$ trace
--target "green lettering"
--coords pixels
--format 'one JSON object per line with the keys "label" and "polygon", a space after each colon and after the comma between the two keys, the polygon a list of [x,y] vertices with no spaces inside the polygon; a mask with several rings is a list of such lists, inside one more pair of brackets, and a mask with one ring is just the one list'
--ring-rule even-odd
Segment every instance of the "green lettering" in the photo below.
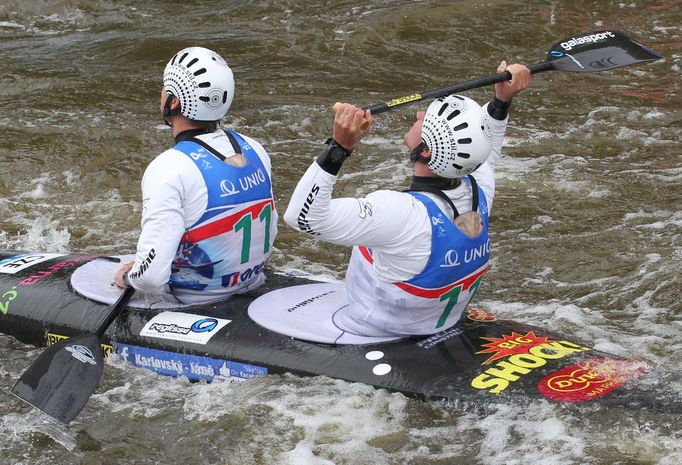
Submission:
{"label": "green lettering", "polygon": [[437,323],[436,328],[437,329],[443,326],[452,310],[457,302],[459,295],[461,291],[461,286],[456,286],[451,289],[445,293],[440,296],[440,301],[445,301],[443,300],[449,299],[443,312]]}
{"label": "green lettering", "polygon": [[261,222],[265,221],[265,236],[263,252],[264,254],[268,253],[270,246],[269,242],[270,236],[271,212],[271,204],[266,204],[259,215]]}
{"label": "green lettering", "polygon": [[235,225],[234,229],[235,231],[242,230],[243,232],[243,237],[241,255],[241,264],[248,262],[250,253],[251,233],[251,224],[252,222],[250,214],[247,214],[238,221]]}

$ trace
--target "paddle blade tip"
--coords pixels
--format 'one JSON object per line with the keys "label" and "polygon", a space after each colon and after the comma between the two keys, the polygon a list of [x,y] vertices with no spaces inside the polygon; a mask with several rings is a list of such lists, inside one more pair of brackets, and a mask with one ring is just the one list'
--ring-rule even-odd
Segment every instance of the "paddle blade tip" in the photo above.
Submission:
{"label": "paddle blade tip", "polygon": [[34,408],[55,419],[64,425],[68,425],[79,412],[80,410],[56,408],[55,409],[53,404],[46,404],[41,401],[43,400],[34,398],[35,391],[33,389],[20,379],[10,390],[11,393],[26,404]]}
{"label": "paddle blade tip", "polygon": [[65,424],[69,423],[81,410],[95,391],[102,375],[104,362],[100,339],[96,335],[88,334],[63,340],[47,348],[22,375],[10,391],[22,400]]}

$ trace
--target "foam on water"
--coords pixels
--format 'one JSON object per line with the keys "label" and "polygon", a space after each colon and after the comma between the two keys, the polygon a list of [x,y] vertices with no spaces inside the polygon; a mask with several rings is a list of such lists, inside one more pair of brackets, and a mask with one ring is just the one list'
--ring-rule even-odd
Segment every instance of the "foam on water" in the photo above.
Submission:
{"label": "foam on water", "polygon": [[3,231],[0,234],[0,239],[3,248],[34,251],[44,251],[59,252],[68,250],[71,235],[67,229],[58,229],[59,222],[53,220],[46,216],[39,216],[27,221],[22,218],[16,218],[16,224],[20,224],[24,223],[26,228],[20,235],[12,236]]}
{"label": "foam on water", "polygon": [[[85,422],[102,409],[112,409],[156,429],[175,424],[184,429],[186,424],[211,436],[219,433],[231,437],[242,433],[253,436],[249,448],[229,448],[229,439],[213,444],[213,453],[219,456],[226,453],[238,463],[307,464],[349,463],[383,465],[398,463],[437,464],[454,460],[477,464],[498,463],[516,464],[539,463],[554,465],[569,463],[599,464],[608,462],[608,457],[628,457],[632,460],[672,464],[682,456],[682,444],[668,435],[676,426],[663,422],[654,427],[632,412],[604,411],[598,408],[560,408],[545,400],[521,407],[511,404],[489,405],[484,412],[461,411],[446,404],[425,404],[364,385],[320,377],[303,379],[293,376],[273,376],[242,382],[188,383],[184,378],[168,379],[128,366],[107,375],[126,379],[123,384],[95,396],[93,410],[85,413]],[[182,446],[167,444],[166,454],[181,454]],[[606,417],[615,423],[609,431],[602,428]]]}
{"label": "foam on water", "polygon": [[[498,195],[493,215],[495,238],[491,270],[477,303],[498,315],[553,330],[612,353],[679,370],[682,363],[679,268],[682,263],[678,185],[682,178],[679,162],[679,94],[680,54],[674,49],[680,38],[679,12],[646,4],[594,2],[590,16],[568,2],[525,6],[518,2],[374,2],[350,9],[331,3],[311,13],[309,2],[222,2],[220,19],[181,1],[174,6],[189,18],[186,34],[178,34],[164,13],[168,5],[155,1],[124,5],[106,0],[5,1],[0,7],[0,31],[8,61],[0,92],[7,109],[0,120],[7,133],[0,194],[0,245],[7,248],[53,251],[123,251],[134,247],[139,229],[139,181],[147,161],[171,142],[167,127],[157,123],[158,77],[166,56],[189,39],[212,40],[233,57],[238,90],[230,125],[263,142],[272,154],[281,209],[296,180],[331,134],[330,105],[337,97],[370,101],[493,71],[483,62],[493,55],[531,58],[538,44],[488,27],[500,18],[517,19],[539,39],[552,43],[559,18],[573,17],[577,28],[616,20],[665,55],[665,61],[586,76],[548,73],[533,78],[533,89],[514,102],[503,155],[498,165]],[[169,379],[111,359],[99,389],[64,438],[43,428],[32,412],[10,396],[3,397],[0,456],[12,463],[96,463],[106,458],[113,463],[366,464],[529,464],[682,463],[681,427],[663,415],[603,409],[558,409],[546,401],[525,408],[502,404],[478,413],[452,405],[414,401],[382,390],[321,378],[277,376],[240,383],[189,383],[185,378]],[[375,189],[405,187],[411,173],[401,136],[413,119],[412,109],[377,115],[372,131],[343,169],[335,195],[364,195]],[[271,266],[279,270],[298,270],[342,280],[349,250],[316,242],[282,226]],[[0,337],[4,354],[0,380],[5,388],[38,353]],[[460,52],[442,60],[443,47]],[[226,31],[224,19],[241,18]]]}
{"label": "foam on water", "polygon": [[240,383],[216,383],[194,386],[185,402],[185,418],[194,421],[211,422],[224,415],[242,415],[246,412],[266,408],[267,414],[274,422],[270,426],[269,435],[279,437],[278,442],[285,438],[284,449],[292,449],[281,453],[276,463],[297,463],[303,456],[315,461],[311,463],[328,463],[320,455],[332,457],[354,451],[364,457],[376,456],[374,449],[367,442],[398,430],[405,414],[406,400],[403,396],[375,390],[365,385],[348,383],[324,378],[305,380],[289,376],[274,383],[267,379]]}
{"label": "foam on water", "polygon": [[[5,415],[0,418],[0,432],[5,440],[11,443],[23,441],[28,436],[38,433],[46,436],[69,451],[72,451],[76,446],[76,441],[75,434],[62,424],[51,417],[36,409],[30,409],[23,413],[14,413]],[[3,446],[0,446],[0,451],[2,451]]]}

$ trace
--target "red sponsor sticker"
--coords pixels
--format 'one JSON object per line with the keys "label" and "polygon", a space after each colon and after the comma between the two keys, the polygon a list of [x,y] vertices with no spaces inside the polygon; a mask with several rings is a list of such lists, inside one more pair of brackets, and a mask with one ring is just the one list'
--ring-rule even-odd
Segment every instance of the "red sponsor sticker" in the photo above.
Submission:
{"label": "red sponsor sticker", "polygon": [[499,359],[508,357],[517,354],[527,354],[530,348],[544,344],[548,342],[548,337],[538,337],[531,331],[524,335],[514,332],[510,335],[503,335],[501,338],[484,337],[480,338],[491,342],[482,345],[485,349],[475,353],[477,354],[494,354],[481,364],[484,365]]}
{"label": "red sponsor sticker", "polygon": [[496,316],[488,311],[474,307],[469,306],[467,309],[467,315],[468,319],[475,321],[480,321],[489,322],[496,321]]}
{"label": "red sponsor sticker", "polygon": [[629,360],[617,360],[605,358],[597,358],[583,361],[571,366],[566,367],[543,378],[538,385],[538,389],[543,396],[554,400],[568,402],[583,402],[599,398],[626,384],[630,380],[636,379],[649,371],[649,365],[641,361]]}

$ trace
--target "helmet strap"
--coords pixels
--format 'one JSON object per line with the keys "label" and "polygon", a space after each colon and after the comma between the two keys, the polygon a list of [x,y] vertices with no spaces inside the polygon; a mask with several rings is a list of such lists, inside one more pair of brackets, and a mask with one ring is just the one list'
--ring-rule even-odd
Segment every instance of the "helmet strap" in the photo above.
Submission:
{"label": "helmet strap", "polygon": [[453,189],[459,186],[461,183],[460,179],[448,179],[440,177],[435,177],[413,176],[410,187],[402,192],[427,192],[436,195],[446,202],[451,208],[453,212],[453,219],[459,217],[459,213],[453,202],[443,191]]}
{"label": "helmet strap", "polygon": [[409,157],[411,162],[420,162],[424,164],[428,164],[430,158],[427,158],[421,155],[423,151],[429,149],[428,145],[423,141],[419,145],[412,150]]}
{"label": "helmet strap", "polygon": [[163,117],[164,121],[167,126],[172,127],[169,117],[181,114],[181,108],[171,109],[172,100],[175,96],[171,93],[167,91],[167,97],[163,109]]}

